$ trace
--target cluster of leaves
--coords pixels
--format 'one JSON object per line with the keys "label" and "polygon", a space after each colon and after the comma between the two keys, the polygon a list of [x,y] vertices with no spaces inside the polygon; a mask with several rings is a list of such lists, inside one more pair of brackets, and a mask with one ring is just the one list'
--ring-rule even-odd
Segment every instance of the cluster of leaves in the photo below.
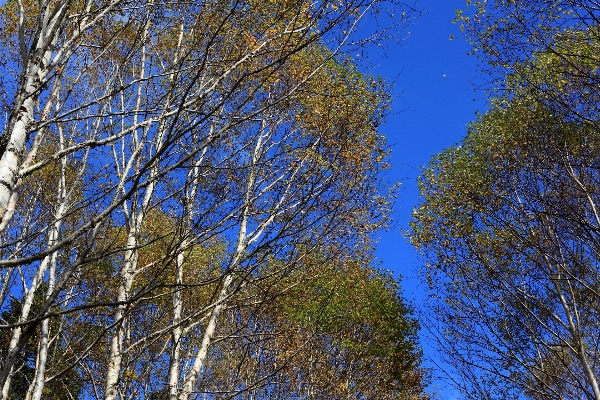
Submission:
{"label": "cluster of leaves", "polygon": [[378,390],[384,393],[386,385],[401,393],[403,389],[415,390],[414,385],[404,385],[412,373],[424,373],[417,368],[420,363],[420,350],[416,347],[418,324],[411,316],[412,309],[404,304],[399,292],[399,283],[386,272],[370,269],[358,263],[354,265],[348,263],[341,269],[331,269],[288,292],[282,302],[287,318],[316,335],[333,338],[332,344],[339,349],[335,354],[350,353],[348,356],[361,363],[365,381],[372,385],[369,390]]}
{"label": "cluster of leaves", "polygon": [[599,239],[597,206],[600,183],[598,88],[600,61],[598,55],[598,3],[586,0],[497,0],[493,1],[468,1],[466,10],[458,11],[457,20],[482,62],[492,98],[491,109],[472,123],[463,142],[434,157],[420,182],[423,199],[413,216],[411,239],[427,260],[423,271],[431,291],[430,326],[442,355],[452,369],[450,377],[467,398],[530,398],[535,399],[600,398],[597,376],[599,318],[597,305]]}

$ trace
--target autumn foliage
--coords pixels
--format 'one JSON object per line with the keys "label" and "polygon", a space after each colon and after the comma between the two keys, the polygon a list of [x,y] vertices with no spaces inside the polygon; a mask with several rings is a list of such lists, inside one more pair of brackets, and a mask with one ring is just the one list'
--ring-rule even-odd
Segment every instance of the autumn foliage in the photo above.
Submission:
{"label": "autumn foliage", "polygon": [[194,398],[356,398],[413,399],[426,397],[427,372],[420,367],[421,355],[416,336],[418,327],[395,279],[371,266],[376,231],[389,223],[394,190],[380,179],[388,164],[389,147],[379,128],[389,110],[389,89],[385,80],[363,73],[347,54],[358,43],[355,29],[361,18],[377,18],[381,10],[399,5],[382,1],[205,1],[181,3],[110,0],[10,1],[1,6],[0,64],[4,97],[0,149],[0,384],[3,399],[76,398],[182,400]]}

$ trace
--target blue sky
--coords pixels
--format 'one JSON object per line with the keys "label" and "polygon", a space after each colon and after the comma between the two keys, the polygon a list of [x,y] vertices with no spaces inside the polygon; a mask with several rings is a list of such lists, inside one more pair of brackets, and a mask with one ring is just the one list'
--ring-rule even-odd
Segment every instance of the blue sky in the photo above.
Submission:
{"label": "blue sky", "polygon": [[[475,57],[467,54],[471,48],[469,43],[463,38],[458,25],[452,23],[456,9],[465,9],[466,0],[419,0],[418,8],[425,11],[402,33],[404,38],[399,45],[392,47],[385,58],[371,72],[395,81],[393,113],[382,128],[392,146],[392,169],[388,174],[389,179],[402,181],[401,191],[396,206],[396,224],[392,230],[382,234],[376,254],[386,268],[404,276],[403,284],[405,296],[418,306],[425,297],[416,271],[419,266],[419,258],[399,231],[407,227],[413,208],[417,205],[419,197],[416,181],[420,168],[428,163],[431,156],[460,141],[466,133],[466,125],[475,119],[476,111],[485,112],[486,101],[484,92],[476,89],[482,78]],[[443,399],[452,399],[455,394],[440,381],[434,380]],[[426,356],[434,360],[438,359],[431,349],[423,343]]]}
{"label": "blue sky", "polygon": [[[399,228],[406,228],[412,211],[419,199],[416,178],[432,156],[457,143],[465,136],[467,125],[476,118],[476,111],[482,112],[486,110],[485,92],[476,88],[481,79],[477,59],[468,53],[472,47],[461,35],[458,25],[452,23],[456,9],[464,8],[465,0],[420,0],[419,6],[426,11],[403,32],[405,39],[390,51],[387,58],[381,60],[371,72],[395,81],[393,110],[385,125],[380,127],[392,147],[392,170],[388,172],[389,179],[402,181],[401,192],[396,205],[397,228],[382,235],[377,254],[384,261],[387,268],[398,272],[409,279],[417,262],[415,254],[399,232]],[[407,281],[406,290],[408,296],[412,289]],[[455,36],[453,40],[449,39],[451,34]]]}

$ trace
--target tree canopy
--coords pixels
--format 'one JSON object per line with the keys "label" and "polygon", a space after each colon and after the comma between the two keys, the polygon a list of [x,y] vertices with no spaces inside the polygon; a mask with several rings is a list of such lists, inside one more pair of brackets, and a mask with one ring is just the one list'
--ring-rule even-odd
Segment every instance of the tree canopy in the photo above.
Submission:
{"label": "tree canopy", "polygon": [[473,8],[459,16],[481,59],[486,62],[492,77],[490,109],[469,126],[467,135],[461,143],[435,156],[424,172],[420,182],[422,201],[413,214],[411,239],[425,258],[423,273],[431,291],[428,323],[442,356],[452,370],[450,377],[467,399],[556,399],[577,398],[600,399],[598,383],[598,288],[600,284],[598,266],[600,221],[598,212],[600,132],[598,128],[597,97],[597,4],[586,1],[524,1],[473,2]]}
{"label": "tree canopy", "polygon": [[0,7],[0,63],[3,107],[0,152],[0,380],[1,399],[74,398],[184,400],[195,398],[426,398],[427,373],[420,366],[421,357],[412,310],[401,297],[397,280],[371,266],[376,232],[389,224],[394,189],[380,177],[389,166],[387,141],[378,128],[390,110],[389,85],[380,78],[363,73],[346,52],[368,46],[407,22],[386,20],[387,29],[364,41],[357,36],[356,27],[363,18],[382,19],[383,11],[400,7],[410,13],[412,9],[396,1],[242,1],[154,2],[117,0],[10,1]]}

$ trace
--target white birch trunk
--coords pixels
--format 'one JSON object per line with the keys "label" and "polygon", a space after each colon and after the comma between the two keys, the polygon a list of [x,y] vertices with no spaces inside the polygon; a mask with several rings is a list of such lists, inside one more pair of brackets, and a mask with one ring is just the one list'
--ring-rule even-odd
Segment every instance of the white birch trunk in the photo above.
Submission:
{"label": "white birch trunk", "polygon": [[[183,276],[183,265],[185,261],[185,252],[189,244],[189,240],[184,240],[181,245],[176,258],[177,265],[176,278],[176,289],[173,295],[173,323],[171,355],[169,369],[169,400],[177,400],[179,388],[180,345],[183,331],[181,325],[181,320],[183,305],[183,296],[182,292]],[[193,208],[197,193],[197,189],[199,174],[199,169],[206,153],[206,148],[204,148],[201,155],[191,171],[190,189],[186,196],[185,203],[186,214],[185,217],[185,234],[190,229],[193,218]],[[209,141],[214,132],[214,126],[210,126]]]}
{"label": "white birch trunk", "polygon": [[[126,333],[124,323],[127,306],[126,302],[130,299],[130,292],[137,274],[138,262],[138,239],[154,189],[154,183],[149,183],[147,190],[139,211],[131,216],[130,226],[126,246],[124,266],[121,271],[121,283],[118,289],[117,300],[120,304],[115,308],[114,321],[117,325],[115,334],[111,340],[111,344],[109,358],[109,365],[107,370],[104,400],[114,400],[117,396],[123,356],[123,341]],[[151,176],[149,179],[153,180],[156,173],[156,168],[153,168]]]}
{"label": "white birch trunk", "polygon": [[[118,289],[117,296],[118,305],[115,310],[113,318],[117,325],[115,334],[111,340],[111,344],[109,356],[109,364],[107,369],[104,396],[104,400],[114,400],[117,396],[123,356],[123,341],[126,333],[124,319],[130,292],[135,278],[138,265],[137,255],[138,240],[145,217],[147,208],[153,195],[154,185],[154,177],[158,171],[153,167],[149,178],[150,182],[139,210],[132,209],[126,246],[124,266],[121,271],[121,283]],[[143,146],[143,137],[141,144],[134,131],[133,138],[137,149],[131,157],[129,165],[139,162],[138,155]],[[142,51],[139,76],[141,81],[145,78],[146,48],[144,44]],[[136,110],[140,109],[142,93],[140,84],[137,91]],[[143,41],[147,38],[149,26],[149,18],[144,26]],[[158,138],[155,146],[160,146],[163,127],[159,126]],[[138,123],[138,113],[134,113],[133,126]],[[126,179],[128,169],[124,169],[122,179]],[[123,208],[127,216],[126,201]]]}
{"label": "white birch trunk", "polygon": [[19,158],[24,149],[30,125],[33,119],[33,113],[37,103],[35,94],[38,90],[45,76],[45,66],[42,59],[36,59],[30,65],[26,73],[26,83],[21,96],[24,98],[17,113],[15,121],[11,132],[7,132],[7,141],[5,150],[0,159],[0,216],[3,217],[9,206],[10,199],[16,180],[19,169]]}
{"label": "white birch trunk", "polygon": [[561,274],[557,274],[555,279],[553,279],[553,283],[558,295],[567,319],[569,329],[572,339],[572,345],[584,371],[590,385],[593,391],[595,400],[600,400],[600,389],[593,370],[586,354],[586,347],[582,339],[579,327],[579,323],[576,323],[577,318],[575,318],[572,311],[567,302],[560,286]]}
{"label": "white birch trunk", "polygon": [[[115,400],[118,392],[118,384],[120,377],[123,354],[123,342],[126,332],[124,328],[124,319],[126,312],[127,306],[126,302],[130,300],[130,292],[137,274],[138,264],[138,253],[139,237],[156,184],[155,180],[158,173],[156,165],[151,170],[149,181],[142,203],[138,212],[132,209],[131,221],[126,246],[124,267],[121,272],[121,283],[118,289],[117,298],[119,304],[116,308],[114,315],[114,321],[118,324],[115,334],[112,338],[109,357],[109,364],[106,376],[105,394],[104,400]],[[160,125],[156,146],[159,147],[163,137],[164,125]]]}
{"label": "white birch trunk", "polygon": [[[46,256],[40,265],[34,277],[29,290],[25,298],[19,320],[20,323],[26,321],[32,306],[35,294],[42,280],[48,266],[50,260],[50,256]],[[13,329],[7,353],[14,351],[21,337],[23,327],[20,326]],[[8,399],[8,393],[12,376],[11,373],[3,385],[2,394],[2,400]],[[54,231],[50,232],[52,236]]]}
{"label": "white birch trunk", "polygon": [[[34,277],[29,290],[25,298],[21,312],[19,322],[23,322],[27,320],[32,307],[36,291],[41,283],[48,267],[51,262],[56,262],[56,251],[49,256],[46,256],[41,263]],[[62,219],[65,209],[65,204],[63,200],[60,204],[56,217],[53,229],[50,231],[48,241],[48,247],[52,247],[58,238],[58,234],[62,223]],[[12,352],[15,348],[20,340],[23,328],[20,326],[13,330],[10,343],[8,349],[8,353]],[[10,386],[11,377],[10,375],[3,386],[2,395],[3,400],[8,398],[8,393]]]}
{"label": "white birch trunk", "polygon": [[[87,16],[95,2],[86,1],[79,20],[73,21],[77,27],[70,32],[70,37],[63,38],[61,44],[57,46],[59,36],[69,16],[68,11],[74,1],[66,0],[59,3],[41,0],[38,5],[40,15],[37,18],[37,31],[32,35],[36,44],[28,54],[24,36],[24,25],[25,11],[23,5],[19,0],[19,20],[18,25],[20,50],[23,66],[22,77],[15,95],[16,100],[7,125],[7,129],[0,140],[0,232],[4,231],[13,215],[16,199],[14,194],[21,167],[20,162],[34,117],[34,112],[39,104],[39,97],[49,75],[50,70],[60,62],[65,63],[74,52],[83,33],[95,25],[119,4],[121,0],[115,0],[104,5],[90,21]],[[54,78],[58,82],[63,74],[60,70]],[[52,94],[47,102],[52,102]]]}
{"label": "white birch trunk", "polygon": [[169,400],[177,400],[179,376],[180,346],[180,342],[182,334],[182,327],[180,327],[183,302],[182,297],[181,286],[183,282],[183,269],[184,255],[181,251],[177,256],[176,288],[173,297],[173,323],[174,327],[171,334],[171,354],[169,370]]}
{"label": "white birch trunk", "polygon": [[[124,325],[124,319],[126,311],[126,304],[124,304],[128,299],[134,281],[135,273],[137,266],[137,235],[132,232],[129,236],[127,242],[127,249],[125,253],[125,263],[121,273],[122,282],[118,289],[117,300],[120,304],[116,308],[114,315],[114,322],[118,323],[116,331],[111,341],[109,360],[109,364],[106,376],[105,395],[105,400],[112,400],[116,399],[118,391],[118,385],[123,355],[122,350],[125,332]],[[135,227],[131,230],[136,230]]]}
{"label": "white birch trunk", "polygon": [[41,89],[45,83],[49,65],[52,55],[52,50],[56,45],[60,28],[64,21],[69,1],[60,7],[50,20],[51,9],[49,3],[39,4],[45,15],[39,20],[43,23],[39,30],[35,49],[32,52],[27,60],[23,60],[26,66],[21,85],[17,91],[15,106],[8,125],[8,130],[3,138],[5,147],[0,158],[0,217],[3,229],[7,226],[3,218],[9,209],[14,188],[17,180],[20,167],[19,160],[23,152],[33,118],[34,111],[38,104],[38,100]]}
{"label": "white birch trunk", "polygon": [[[227,272],[222,285],[219,295],[209,318],[209,321],[205,330],[202,341],[191,368],[186,375],[183,387],[178,400],[188,400],[194,389],[194,386],[204,365],[212,339],[215,333],[218,318],[229,296],[229,290],[233,280],[233,273]],[[263,145],[263,137],[266,127],[266,123],[263,119],[263,125],[253,152],[251,168],[248,177],[244,206],[238,234],[236,252],[230,269],[235,269],[239,264],[248,244],[247,227],[250,207],[257,173],[256,166],[260,158]]]}
{"label": "white birch trunk", "polygon": [[215,306],[212,311],[199,349],[194,360],[192,367],[188,372],[180,395],[178,400],[188,400],[193,391],[195,383],[201,370],[204,365],[210,344],[215,332],[217,320],[228,296],[230,286],[233,281],[233,275],[228,274],[225,278]]}
{"label": "white birch trunk", "polygon": [[[181,326],[181,320],[183,305],[183,297],[182,288],[184,272],[183,267],[185,260],[185,252],[189,244],[189,240],[184,240],[181,245],[176,258],[176,288],[173,297],[173,329],[171,335],[172,346],[171,349],[169,371],[169,400],[177,400],[179,388],[180,345],[183,329]],[[191,173],[192,177],[190,184],[191,188],[186,197],[185,202],[186,215],[185,216],[185,235],[190,228],[193,218],[193,205],[196,197],[199,172],[199,168],[206,153],[206,147],[195,164]],[[211,126],[210,138],[212,135],[213,131]]]}
{"label": "white birch trunk", "polygon": [[[49,319],[44,319],[41,325],[41,335],[38,353],[38,361],[34,381],[32,382],[33,388],[31,400],[41,400],[42,393],[45,381],[45,374],[47,358],[49,337]],[[58,191],[60,198],[60,203],[54,228],[54,240],[49,245],[53,247],[58,237],[61,221],[66,209],[67,196],[66,179],[67,158],[62,158],[61,175],[59,180]],[[58,253],[54,252],[51,256],[49,271],[48,286],[47,294],[49,297],[54,290],[56,281],[56,266]],[[65,143],[62,129],[59,128],[60,140],[60,147],[64,150]]]}

